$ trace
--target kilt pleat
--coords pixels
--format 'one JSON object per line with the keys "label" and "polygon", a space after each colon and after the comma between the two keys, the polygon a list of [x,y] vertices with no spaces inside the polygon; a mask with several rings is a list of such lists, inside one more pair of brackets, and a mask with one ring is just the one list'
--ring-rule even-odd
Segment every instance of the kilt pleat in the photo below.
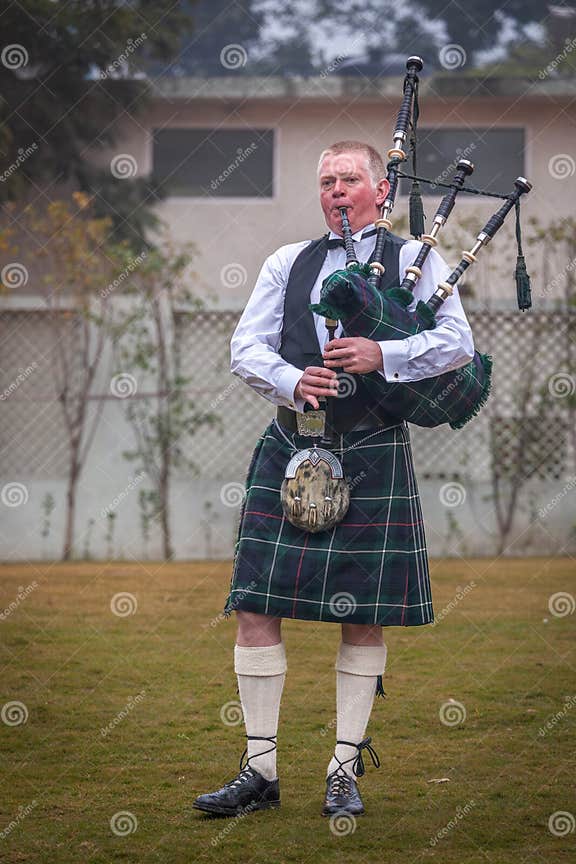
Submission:
{"label": "kilt pleat", "polygon": [[424,525],[406,422],[379,430],[351,432],[338,436],[334,452],[342,462],[351,493],[350,504],[346,517],[332,529],[314,534],[295,527],[283,515],[280,492],[286,466],[294,453],[312,445],[314,439],[286,431],[273,420],[256,444],[247,474],[245,497],[241,508],[230,589],[223,611],[226,616],[236,609],[285,618],[393,626],[413,626],[434,622]]}

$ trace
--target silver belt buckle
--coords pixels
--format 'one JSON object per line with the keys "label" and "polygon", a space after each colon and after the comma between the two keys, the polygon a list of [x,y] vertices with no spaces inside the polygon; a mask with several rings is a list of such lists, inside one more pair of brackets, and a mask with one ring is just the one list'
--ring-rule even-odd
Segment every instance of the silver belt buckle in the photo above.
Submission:
{"label": "silver belt buckle", "polygon": [[321,409],[305,412],[296,412],[296,417],[298,434],[305,436],[321,437],[324,436],[326,411]]}

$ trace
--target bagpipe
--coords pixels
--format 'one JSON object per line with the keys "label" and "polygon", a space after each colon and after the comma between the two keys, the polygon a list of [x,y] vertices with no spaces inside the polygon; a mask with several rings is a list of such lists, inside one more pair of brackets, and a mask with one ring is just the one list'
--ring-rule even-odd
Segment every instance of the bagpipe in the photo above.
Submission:
{"label": "bagpipe", "polygon": [[[502,225],[508,213],[515,207],[518,256],[515,274],[519,309],[531,308],[530,285],[521,246],[520,215],[520,197],[533,187],[524,177],[517,177],[511,194],[502,195],[465,187],[465,180],[473,173],[474,165],[464,158],[458,162],[450,184],[416,176],[416,125],[418,117],[418,73],[424,66],[420,57],[409,57],[402,101],[393,135],[393,146],[388,152],[387,179],[391,187],[382,206],[381,218],[375,221],[377,232],[374,252],[370,264],[357,262],[346,208],[341,209],[342,231],[346,254],[346,269],[336,271],[323,281],[320,302],[309,306],[312,311],[324,316],[331,339],[338,321],[342,324],[342,336],[359,336],[379,341],[404,339],[437,326],[437,313],[467,268],[476,261],[478,252],[488,244]],[[461,367],[433,377],[411,382],[389,382],[376,371],[361,376],[376,404],[400,419],[425,427],[434,427],[447,422],[453,430],[460,428],[476,415],[488,398],[491,380],[492,358],[475,350],[472,361]],[[460,262],[426,302],[420,300],[412,311],[408,308],[413,300],[413,290],[431,249],[437,245],[437,236],[454,207],[457,195],[461,191],[501,198],[505,201],[483,227],[469,251],[463,251]],[[400,284],[384,291],[379,290],[383,269],[382,262],[387,236],[392,226],[390,216],[394,206],[400,177],[413,179],[410,201],[411,234],[421,241],[421,247]],[[448,188],[435,214],[429,235],[424,232],[423,209],[419,189],[420,182]],[[404,148],[410,133],[414,174],[407,174],[399,168],[408,159]]]}
{"label": "bagpipe", "polygon": [[[518,255],[515,273],[518,305],[522,311],[531,307],[530,282],[522,253],[520,221],[520,197],[531,190],[531,184],[523,177],[516,178],[511,194],[501,195],[464,186],[475,167],[466,159],[459,160],[450,184],[419,177],[416,171],[416,131],[418,116],[418,74],[424,65],[420,57],[408,58],[402,100],[393,135],[393,146],[388,152],[387,177],[390,187],[381,209],[381,216],[375,223],[377,230],[375,247],[370,263],[358,263],[346,208],[341,208],[342,233],[346,254],[346,267],[333,273],[323,281],[319,304],[308,304],[311,310],[325,317],[330,341],[340,321],[343,336],[364,337],[377,341],[400,340],[437,327],[441,304],[451,295],[459,279],[501,227],[508,213],[515,207]],[[373,404],[390,416],[422,426],[433,427],[447,423],[454,429],[462,428],[477,413],[489,396],[492,364],[491,356],[475,351],[471,361],[459,368],[433,377],[411,382],[390,382],[377,372],[359,375],[373,400]],[[296,527],[314,533],[332,528],[343,519],[349,507],[350,493],[342,465],[335,454],[334,407],[336,396],[327,396],[324,410],[311,411],[299,416],[314,420],[306,434],[317,435],[319,443],[296,452],[287,465],[280,495],[285,516]],[[457,195],[463,191],[503,199],[503,203],[483,227],[469,251],[463,251],[460,262],[426,302],[421,300],[411,309],[414,289],[431,249],[437,245],[437,236],[454,207]],[[398,285],[380,291],[386,245],[392,227],[391,216],[401,176],[413,180],[409,203],[411,234],[421,242],[420,249]],[[447,188],[434,217],[430,233],[424,233],[424,217],[419,182]],[[413,175],[399,169],[407,159],[405,148],[407,140],[412,151]],[[310,431],[316,422],[320,432]]]}

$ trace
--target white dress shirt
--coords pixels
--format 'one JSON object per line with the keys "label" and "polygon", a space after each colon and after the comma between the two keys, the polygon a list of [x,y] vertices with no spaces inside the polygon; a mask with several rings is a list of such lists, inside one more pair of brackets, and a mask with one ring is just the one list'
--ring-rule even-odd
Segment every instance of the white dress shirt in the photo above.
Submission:
{"label": "white dress shirt", "polygon": [[[231,371],[272,403],[300,411],[304,410],[305,400],[294,400],[294,390],[304,371],[285,361],[278,353],[281,341],[285,293],[291,267],[299,253],[313,241],[308,240],[280,247],[265,260],[251,295],[231,339]],[[471,360],[474,353],[473,336],[455,286],[453,295],[444,302],[437,313],[437,327],[399,340],[378,342],[383,356],[383,370],[378,370],[388,382],[416,381],[459,368]],[[440,282],[446,279],[451,269],[437,252],[432,248],[422,269],[422,276],[416,283],[413,300],[408,308],[414,309],[419,299],[428,300]],[[310,303],[319,303],[322,281],[334,271],[345,267],[345,249],[339,247],[329,250],[310,294]],[[372,223],[353,234],[358,261],[367,262],[374,249],[375,235],[361,240],[362,233],[375,227]],[[419,241],[409,240],[400,249],[399,270],[401,282],[407,268],[412,264],[421,245]],[[329,340],[324,317],[312,312],[320,346]],[[339,323],[334,336],[340,336],[343,328]],[[329,236],[334,239],[339,236],[331,231]]]}

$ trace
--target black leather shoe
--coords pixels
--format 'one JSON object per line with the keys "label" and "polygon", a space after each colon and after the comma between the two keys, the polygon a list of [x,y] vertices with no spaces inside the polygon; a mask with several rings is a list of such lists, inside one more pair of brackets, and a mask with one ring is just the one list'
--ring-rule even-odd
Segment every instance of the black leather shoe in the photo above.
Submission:
{"label": "black leather shoe", "polygon": [[[279,778],[270,781],[249,765],[250,758],[243,768],[242,764],[247,748],[240,759],[240,771],[234,779],[224,784],[222,788],[214,792],[201,795],[193,802],[193,807],[204,812],[224,816],[234,816],[259,810],[276,808],[280,808]],[[263,736],[246,736],[250,738],[259,738],[265,740],[274,740]]]}
{"label": "black leather shoe", "polygon": [[353,759],[352,771],[358,777],[363,776],[365,769],[362,754],[363,748],[368,751],[376,768],[381,766],[378,756],[370,744],[372,738],[368,737],[359,744],[338,739],[337,743],[357,747],[358,751],[357,755],[343,762],[335,756],[339,764],[338,768],[329,775],[326,780],[326,794],[321,815],[328,816],[342,812],[357,815],[363,814],[365,811],[356,781],[346,772],[342,766]]}
{"label": "black leather shoe", "polygon": [[344,770],[339,767],[336,771],[329,775],[326,781],[326,792],[322,814],[324,817],[343,812],[358,815],[365,813],[361,797],[356,783]]}

